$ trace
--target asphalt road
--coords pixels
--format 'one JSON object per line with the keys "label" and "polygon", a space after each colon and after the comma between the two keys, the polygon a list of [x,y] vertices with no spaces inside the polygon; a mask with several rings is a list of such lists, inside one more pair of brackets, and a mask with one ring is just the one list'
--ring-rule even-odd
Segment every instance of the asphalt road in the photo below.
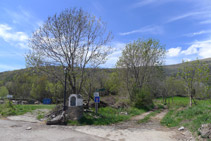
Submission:
{"label": "asphalt road", "polygon": [[[91,135],[90,135],[76,131],[64,126],[48,126],[44,124],[38,123],[34,123],[18,121],[4,120],[0,119],[0,141],[105,141],[106,139]],[[33,128],[30,130],[25,130],[29,127]]]}

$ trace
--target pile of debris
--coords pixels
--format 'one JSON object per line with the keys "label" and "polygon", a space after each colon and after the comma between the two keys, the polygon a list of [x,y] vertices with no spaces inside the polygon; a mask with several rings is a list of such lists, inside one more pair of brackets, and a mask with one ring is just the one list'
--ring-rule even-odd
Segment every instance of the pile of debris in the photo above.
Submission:
{"label": "pile of debris", "polygon": [[47,115],[46,116],[47,120],[46,124],[49,125],[66,125],[67,123],[67,119],[65,117],[65,111],[63,111],[63,107],[62,105],[58,105]]}

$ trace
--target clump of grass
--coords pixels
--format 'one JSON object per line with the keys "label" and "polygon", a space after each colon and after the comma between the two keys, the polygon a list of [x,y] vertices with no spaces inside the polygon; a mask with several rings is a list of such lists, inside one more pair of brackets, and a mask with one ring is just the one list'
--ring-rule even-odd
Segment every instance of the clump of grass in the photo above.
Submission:
{"label": "clump of grass", "polygon": [[5,103],[1,105],[0,110],[0,114],[4,117],[10,115],[15,115],[16,111],[16,109],[13,104],[9,101],[5,101]]}
{"label": "clump of grass", "polygon": [[43,119],[45,117],[45,113],[44,112],[40,112],[39,110],[37,117],[35,117],[39,120]]}
{"label": "clump of grass", "polygon": [[[146,112],[144,110],[136,109],[138,108],[121,109],[115,109],[110,107],[106,107],[104,108],[100,108],[98,112],[100,113],[97,116],[94,112],[84,113],[84,117],[83,117],[78,121],[69,121],[68,124],[71,125],[107,125],[123,121],[128,120],[133,116],[136,115]],[[123,114],[126,113],[128,114]]]}

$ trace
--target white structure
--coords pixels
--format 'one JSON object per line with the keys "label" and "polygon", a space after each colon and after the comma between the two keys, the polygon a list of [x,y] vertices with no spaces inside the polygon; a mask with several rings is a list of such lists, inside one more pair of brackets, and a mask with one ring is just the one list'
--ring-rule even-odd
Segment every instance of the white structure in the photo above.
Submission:
{"label": "white structure", "polygon": [[79,106],[83,106],[83,100],[81,95],[79,94],[71,94],[69,97],[69,102],[68,106],[71,107]]}

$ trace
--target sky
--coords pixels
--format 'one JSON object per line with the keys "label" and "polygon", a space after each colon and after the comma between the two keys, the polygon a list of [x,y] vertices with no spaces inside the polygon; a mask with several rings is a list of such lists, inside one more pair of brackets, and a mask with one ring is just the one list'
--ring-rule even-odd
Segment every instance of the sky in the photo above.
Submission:
{"label": "sky", "polygon": [[102,67],[113,68],[121,55],[121,51],[124,49],[125,45],[139,38],[147,39],[148,38],[152,38],[160,41],[160,44],[165,46],[167,51],[165,61],[165,65],[181,63],[184,60],[191,60],[207,58],[211,57],[211,0],[0,0],[0,72],[22,69],[26,67],[25,56],[29,50],[28,45],[28,40],[34,31],[46,21],[48,17],[60,12],[65,9],[70,8],[81,8],[91,14],[102,19],[107,25],[107,29],[112,32],[114,37],[111,43],[114,52],[108,56],[108,60]]}

